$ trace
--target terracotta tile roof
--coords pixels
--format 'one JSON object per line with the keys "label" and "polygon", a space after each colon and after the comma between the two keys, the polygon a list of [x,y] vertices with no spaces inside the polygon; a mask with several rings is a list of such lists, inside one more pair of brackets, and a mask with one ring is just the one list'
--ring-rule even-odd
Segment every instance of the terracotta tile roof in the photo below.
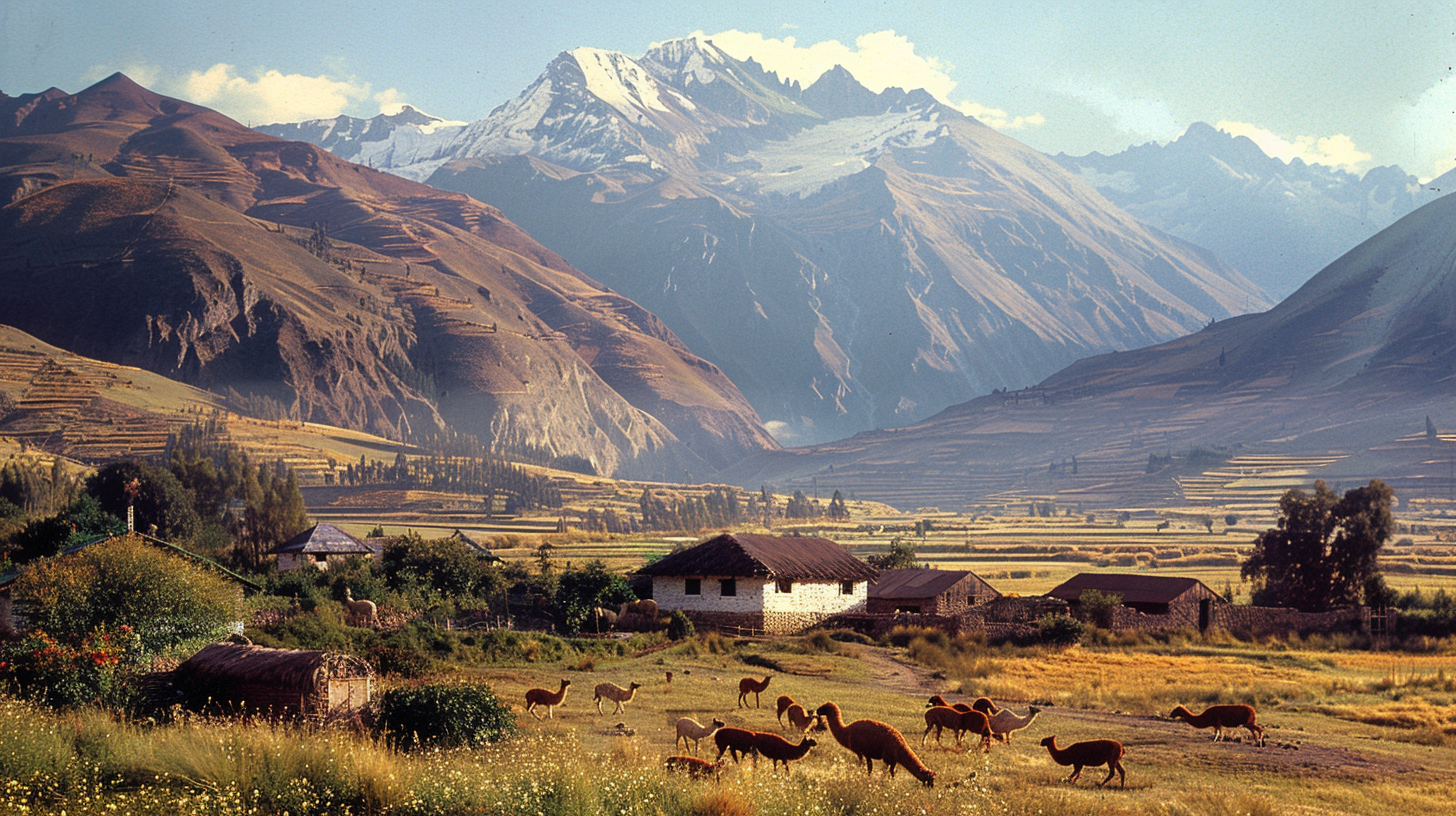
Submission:
{"label": "terracotta tile roof", "polygon": [[873,580],[880,571],[854,557],[842,546],[828,539],[813,537],[783,537],[749,534],[723,534],[683,551],[669,555],[641,570],[643,574],[659,576],[692,576],[757,577],[792,580],[849,581]]}
{"label": "terracotta tile roof", "polygon": [[1046,595],[1071,602],[1077,601],[1084,590],[1095,590],[1105,593],[1114,593],[1121,596],[1123,603],[1143,603],[1162,604],[1169,603],[1198,586],[1202,586],[1216,597],[1217,593],[1197,579],[1184,577],[1118,573],[1080,573],[1053,589]]}
{"label": "terracotta tile roof", "polygon": [[869,598],[876,599],[896,600],[933,598],[947,591],[968,577],[975,579],[977,583],[984,583],[973,572],[965,570],[915,569],[881,570],[879,576],[869,588]]}
{"label": "terracotta tile roof", "polygon": [[336,555],[358,554],[363,555],[371,554],[373,550],[366,544],[332,524],[320,523],[290,539],[272,550],[275,553],[290,553]]}

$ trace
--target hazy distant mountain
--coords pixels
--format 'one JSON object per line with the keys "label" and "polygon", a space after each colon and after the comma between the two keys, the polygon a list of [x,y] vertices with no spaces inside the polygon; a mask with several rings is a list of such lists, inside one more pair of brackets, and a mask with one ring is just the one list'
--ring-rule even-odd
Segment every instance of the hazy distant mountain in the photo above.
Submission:
{"label": "hazy distant mountain", "polygon": [[213,111],[149,92],[119,73],[73,96],[58,90],[0,100],[0,199],[10,202],[0,212],[0,320],[76,353],[144,368],[228,395],[242,408],[272,405],[294,416],[379,432],[396,439],[458,429],[503,447],[590,460],[602,472],[661,476],[706,471],[773,444],[748,404],[719,369],[691,353],[655,316],[579,273],[485,204],[341,160],[315,146],[260,135]]}
{"label": "hazy distant mountain", "polygon": [[435,145],[468,123],[446,120],[423,113],[408,105],[395,114],[381,114],[367,120],[341,115],[335,118],[294,124],[273,124],[254,128],[259,131],[285,140],[304,141],[320,146],[342,158],[372,167],[418,164],[429,159]]}
{"label": "hazy distant mountain", "polygon": [[[1339,463],[1318,475],[1356,482],[1379,476],[1395,483],[1406,496],[1419,495],[1434,483],[1445,496],[1453,454],[1448,431],[1456,424],[1452,387],[1456,380],[1456,195],[1425,205],[1338,259],[1272,310],[1217,322],[1197,333],[1161,345],[1080,360],[1031,389],[987,396],[949,409],[915,427],[870,433],[819,447],[755,456],[724,476],[744,484],[809,485],[895,502],[954,506],[978,502],[1005,491],[1058,496],[1062,502],[1130,502],[1129,493],[1150,488],[1170,502],[1179,502],[1178,487],[1167,474],[1144,476],[1147,458],[1204,447],[1272,455],[1331,454]],[[1282,486],[1305,485],[1313,478],[1291,469]],[[1428,439],[1426,417],[1447,435]]]}
{"label": "hazy distant mountain", "polygon": [[997,387],[1022,387],[1085,355],[1166,340],[1268,302],[1256,286],[1197,247],[1142,225],[1048,158],[917,91],[870,92],[839,68],[805,88],[784,82],[752,61],[737,61],[703,40],[661,43],[639,59],[586,47],[560,54],[532,86],[479,122],[437,138],[427,161],[388,169],[487,200],[575,265],[656,313],[697,353],[718,363],[783,439],[824,440],[867,428],[906,424]]}
{"label": "hazy distant mountain", "polygon": [[1055,160],[1076,173],[1114,203],[1152,225],[1209,249],[1275,297],[1287,295],[1340,255],[1427,201],[1451,190],[1441,179],[1425,186],[1396,166],[1378,167],[1360,175],[1295,159],[1288,164],[1269,156],[1247,137],[1236,137],[1203,123],[1195,123],[1178,139],[1163,145],[1149,143],[1109,156],[1096,153],[1081,157],[1055,156]]}

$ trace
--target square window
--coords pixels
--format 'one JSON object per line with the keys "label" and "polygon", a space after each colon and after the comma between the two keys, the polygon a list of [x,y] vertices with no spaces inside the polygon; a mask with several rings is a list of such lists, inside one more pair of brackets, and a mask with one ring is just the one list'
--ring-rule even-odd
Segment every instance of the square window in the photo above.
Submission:
{"label": "square window", "polygon": [[729,578],[720,580],[720,595],[723,597],[731,597],[736,596],[736,579]]}
{"label": "square window", "polygon": [[776,583],[777,592],[787,594],[792,592],[792,580],[778,580]]}
{"label": "square window", "polygon": [[854,586],[852,581],[842,581],[840,584],[840,594],[847,595],[852,595],[854,592]]}
{"label": "square window", "polygon": [[701,595],[701,579],[697,578],[690,578],[685,579],[684,592],[685,595]]}

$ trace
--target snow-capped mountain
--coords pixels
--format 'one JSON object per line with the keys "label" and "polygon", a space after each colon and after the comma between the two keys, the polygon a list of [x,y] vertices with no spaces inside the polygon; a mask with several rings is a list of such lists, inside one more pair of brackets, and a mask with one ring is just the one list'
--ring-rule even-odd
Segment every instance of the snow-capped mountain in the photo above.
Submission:
{"label": "snow-capped mountain", "polygon": [[254,128],[259,131],[283,139],[308,142],[324,148],[344,159],[376,168],[417,167],[417,172],[409,176],[415,181],[426,166],[431,170],[444,161],[430,162],[455,132],[465,127],[469,123],[442,119],[422,112],[405,104],[397,113],[380,115],[367,119],[341,115],[335,118],[296,123],[272,124]]}
{"label": "snow-capped mountain", "polygon": [[1178,139],[1163,146],[1151,142],[1110,156],[1094,153],[1082,157],[1056,156],[1057,161],[1097,188],[1109,200],[1148,223],[1210,249],[1277,298],[1288,294],[1338,256],[1441,193],[1438,181],[1425,186],[1396,166],[1376,167],[1360,175],[1295,159],[1288,164],[1265,154],[1252,140],[1220,131],[1205,123],[1195,123]]}
{"label": "snow-capped mountain", "polygon": [[870,92],[839,67],[805,88],[783,81],[754,62],[734,59],[703,39],[663,42],[639,59],[587,48],[561,53],[531,87],[481,120],[453,133],[428,160],[385,168],[490,202],[571,263],[658,314],[695,352],[719,364],[783,440],[806,441],[839,437],[865,428],[901,425],[996,388],[1024,386],[1085,355],[1168,340],[1221,318],[1269,305],[1260,289],[1204,251],[1133,219],[1052,160],[917,91]]}

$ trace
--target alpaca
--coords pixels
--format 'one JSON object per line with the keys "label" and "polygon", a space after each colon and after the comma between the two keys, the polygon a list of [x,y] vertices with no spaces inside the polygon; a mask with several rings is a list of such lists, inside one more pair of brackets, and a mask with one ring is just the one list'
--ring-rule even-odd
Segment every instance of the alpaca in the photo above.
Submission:
{"label": "alpaca", "polygon": [[874,759],[881,759],[885,764],[889,775],[893,778],[896,766],[902,765],[927,787],[933,787],[935,774],[922,764],[897,730],[885,723],[867,719],[857,720],[845,725],[839,707],[834,702],[826,702],[816,710],[816,714],[823,717],[836,741],[848,750],[866,761],[867,773],[872,773]]}
{"label": "alpaca", "polygon": [[988,717],[984,713],[974,710],[960,711],[942,705],[926,709],[924,716],[926,727],[922,739],[923,746],[932,729],[936,732],[938,745],[944,728],[953,730],[957,744],[961,741],[962,734],[967,731],[978,734],[982,737],[981,744],[982,751],[989,751],[992,732]]}
{"label": "alpaca", "polygon": [[694,746],[694,757],[698,752],[700,739],[711,735],[726,724],[720,719],[713,719],[710,726],[704,726],[691,717],[681,717],[675,724],[676,731],[675,748],[678,740],[682,741],[685,749],[688,739],[692,739]]}
{"label": "alpaca", "polygon": [[1029,727],[1042,710],[1035,706],[1030,706],[1026,717],[1019,717],[1010,708],[1003,708],[995,715],[990,718],[991,731],[995,737],[1009,744],[1011,734]]}
{"label": "alpaca", "polygon": [[818,744],[815,740],[807,736],[797,745],[789,742],[776,734],[761,732],[753,732],[755,736],[754,750],[760,755],[771,759],[772,767],[776,770],[777,764],[782,761],[787,771],[790,761],[800,759],[806,755],[809,750]]}
{"label": "alpaca", "polygon": [[1252,706],[1239,704],[1233,705],[1216,705],[1207,707],[1202,713],[1195,715],[1188,709],[1181,705],[1175,708],[1169,716],[1182,720],[1198,729],[1214,727],[1214,742],[1226,739],[1225,729],[1233,729],[1242,727],[1248,730],[1258,746],[1265,745],[1264,729],[1256,723],[1256,711]]}
{"label": "alpaca", "polygon": [[938,694],[930,697],[926,707],[928,708],[938,706],[949,707],[962,712],[974,710],[971,705],[961,702],[951,704],[942,696]]}
{"label": "alpaca", "polygon": [[594,690],[594,699],[599,714],[602,714],[602,700],[607,699],[615,702],[614,714],[623,712],[625,703],[631,702],[635,695],[636,690],[641,687],[641,683],[633,682],[626,689],[609,682],[605,682],[597,685]]}
{"label": "alpaca", "polygon": [[759,707],[759,694],[767,688],[772,676],[767,676],[761,681],[757,681],[750,677],[742,678],[739,683],[739,697],[738,702],[740,707],[746,708],[746,695],[752,692],[755,696],[755,707]]}
{"label": "alpaca", "polygon": [[722,761],[711,763],[696,757],[680,756],[671,756],[666,759],[665,766],[669,772],[686,772],[691,779],[703,779],[711,777],[717,780],[721,777]]}
{"label": "alpaca", "polygon": [[739,761],[741,755],[753,754],[756,762],[756,756],[755,749],[757,732],[745,729],[733,727],[718,728],[713,736],[715,744],[718,748],[717,761],[721,761],[725,752],[730,753],[736,765]]}
{"label": "alpaca", "polygon": [[976,710],[984,713],[987,717],[991,717],[998,713],[1001,709],[988,698],[980,697],[969,704],[962,702],[952,704],[946,701],[944,697],[938,694],[930,697],[927,707],[940,705],[953,708],[959,711]]}
{"label": "alpaca", "polygon": [[1066,781],[1073,783],[1077,781],[1084,766],[1096,767],[1105,764],[1109,766],[1109,774],[1097,785],[1102,788],[1116,773],[1119,777],[1120,787],[1125,787],[1125,768],[1120,762],[1125,750],[1120,742],[1108,739],[1100,739],[1075,743],[1064,748],[1058,748],[1055,743],[1056,737],[1050,736],[1042,739],[1041,744],[1047,748],[1053,760],[1058,764],[1064,766],[1070,765],[1075,768]]}
{"label": "alpaca", "polygon": [[546,706],[548,711],[548,718],[553,718],[553,708],[564,703],[567,689],[571,684],[571,680],[561,679],[559,690],[555,692],[542,688],[532,688],[526,692],[526,711],[539,720],[539,715],[534,710],[537,706],[542,705]]}
{"label": "alpaca", "polygon": [[797,702],[789,695],[780,695],[777,699],[776,703],[777,711],[777,717],[780,723],[783,728],[783,717],[786,711],[792,706],[797,705]]}
{"label": "alpaca", "polygon": [[619,617],[616,612],[600,607],[594,607],[592,610],[592,622],[593,626],[592,631],[596,633],[604,633],[613,629],[617,624]]}
{"label": "alpaca", "polygon": [[346,619],[351,625],[373,627],[377,626],[378,621],[376,604],[369,600],[353,600],[351,588],[346,587],[344,594],[344,604],[348,612]]}
{"label": "alpaca", "polygon": [[822,722],[822,718],[808,714],[802,706],[797,703],[794,703],[784,712],[788,719],[790,730],[801,734],[811,730],[816,731],[824,731],[825,727]]}

